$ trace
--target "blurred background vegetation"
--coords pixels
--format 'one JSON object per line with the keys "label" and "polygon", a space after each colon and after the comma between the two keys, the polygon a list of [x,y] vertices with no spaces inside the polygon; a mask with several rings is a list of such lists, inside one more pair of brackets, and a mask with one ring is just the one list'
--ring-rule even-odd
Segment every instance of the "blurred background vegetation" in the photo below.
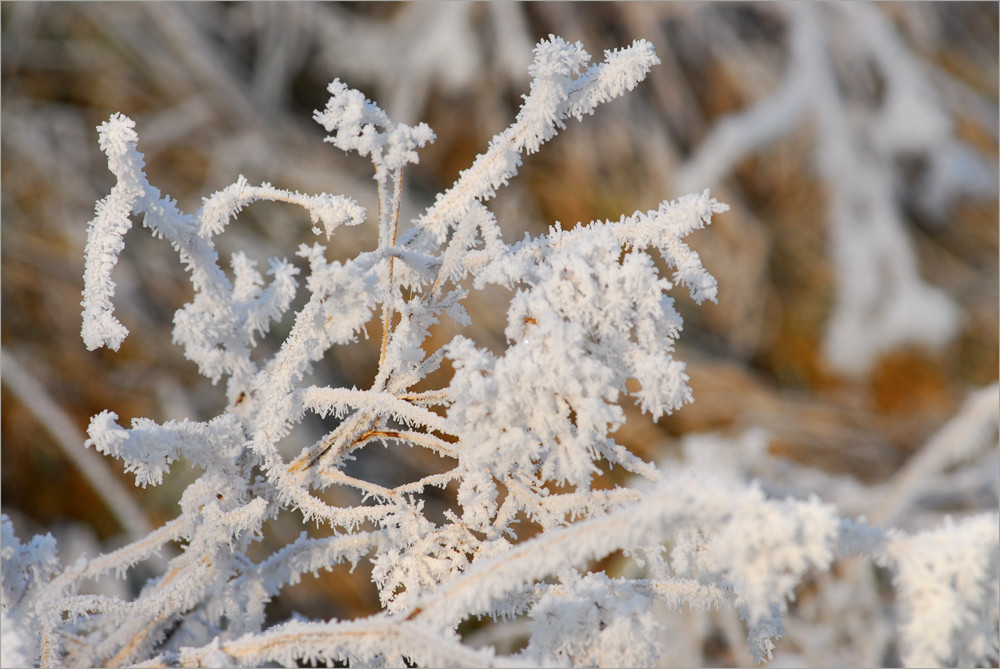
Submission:
{"label": "blurred background vegetation", "polygon": [[[189,211],[240,175],[284,188],[349,195],[377,213],[370,164],[330,148],[311,114],[325,105],[327,84],[336,76],[364,92],[399,122],[428,122],[438,137],[406,174],[403,222],[420,213],[513,119],[526,88],[532,46],[550,33],[582,43],[598,62],[602,51],[646,37],[663,62],[634,93],[602,107],[526,159],[522,172],[492,204],[509,241],[549,228],[644,211],[679,195],[672,177],[723,115],[747,108],[774,90],[789,65],[788,22],[782,3],[29,3],[2,4],[2,346],[67,414],[81,441],[91,415],[110,408],[126,426],[133,417],[208,419],[225,407],[223,390],[202,378],[171,342],[172,314],[192,296],[187,278],[170,246],[135,225],[115,273],[117,314],[131,332],[119,352],[86,351],[79,334],[86,222],[114,182],[97,144],[96,127],[117,110],[135,119],[150,181]],[[886,480],[954,412],[969,392],[998,378],[998,218],[996,194],[956,200],[943,212],[920,209],[920,162],[899,167],[895,186],[922,277],[954,299],[963,314],[958,336],[941,349],[901,348],[881,357],[864,375],[839,375],[822,357],[821,342],[835,297],[835,271],[829,255],[826,186],[813,163],[814,126],[808,122],[747,155],[711,190],[732,209],[688,240],[720,283],[719,304],[697,307],[679,291],[676,296],[686,320],[677,356],[687,362],[696,402],[654,424],[634,410],[618,438],[646,458],[672,457],[680,435],[711,430],[732,436],[758,425],[770,431],[769,452],[871,483]],[[996,3],[879,3],[879,8],[924,70],[951,117],[954,135],[997,164],[998,12]],[[13,392],[5,374],[2,399],[2,505],[23,537],[38,531],[84,534],[84,546],[114,545],[124,529],[52,435],[52,422]],[[219,239],[222,252],[243,249],[258,260],[291,254],[312,237],[304,211],[259,203],[246,210]],[[321,617],[356,615],[378,607],[363,564],[356,580],[343,573],[311,580],[276,610]],[[372,340],[337,352],[318,371],[328,382],[366,387],[375,374],[379,325],[371,324]],[[500,351],[508,296],[495,291],[470,304],[474,340]],[[154,526],[172,517],[188,472],[176,471],[162,488],[132,492]],[[338,231],[329,252],[342,259],[375,245],[373,228]],[[853,71],[846,34],[830,50],[847,91]],[[264,343],[274,351],[290,317]],[[444,342],[454,332],[443,326],[435,341]]]}

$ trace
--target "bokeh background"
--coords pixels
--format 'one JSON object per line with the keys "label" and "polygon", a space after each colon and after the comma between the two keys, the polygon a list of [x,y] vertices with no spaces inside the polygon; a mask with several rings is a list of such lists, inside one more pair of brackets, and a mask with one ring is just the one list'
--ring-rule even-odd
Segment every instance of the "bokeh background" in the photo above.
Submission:
{"label": "bokeh background", "polygon": [[[337,76],[379,103],[397,122],[428,122],[438,137],[406,175],[403,222],[416,215],[512,121],[527,87],[532,45],[551,33],[582,43],[598,62],[604,50],[648,38],[663,61],[635,91],[575,123],[526,161],[520,175],[492,204],[509,241],[544,231],[556,221],[568,225],[643,211],[683,194],[683,178],[726,122],[774,96],[795,66],[794,13],[783,3],[24,3],[0,6],[2,29],[2,505],[23,537],[42,530],[55,533],[68,551],[95,551],[125,541],[128,523],[108,506],[108,478],[118,480],[149,526],[170,519],[189,473],[180,465],[163,487],[138,491],[115,463],[75,458],[91,415],[110,408],[127,424],[133,417],[209,419],[225,406],[224,391],[203,378],[171,342],[172,313],[192,297],[190,286],[172,248],[135,224],[115,273],[117,315],[132,332],[119,352],[86,350],[79,335],[86,222],[114,182],[97,144],[96,127],[117,110],[135,119],[150,181],[189,211],[238,176],[304,192],[348,194],[377,215],[370,164],[324,145],[322,128],[310,117],[326,103],[326,85]],[[837,4],[819,7],[823,55],[864,156],[871,155],[899,217],[900,253],[908,254],[920,280],[943,291],[958,313],[953,335],[940,345],[897,345],[850,373],[831,363],[822,346],[838,299],[838,265],[832,253],[834,175],[820,168],[823,121],[807,110],[754,139],[707,185],[731,210],[688,239],[720,284],[719,303],[699,306],[676,294],[686,320],[677,356],[686,361],[696,402],[654,424],[633,409],[618,439],[649,459],[679,458],[683,435],[710,433],[737,438],[751,428],[766,428],[768,454],[874,486],[890,480],[973,391],[998,379],[998,5],[994,3],[883,3],[870,7],[913,69],[925,97],[913,97],[913,118],[925,104],[947,121],[930,143],[915,122],[910,147],[881,149],[873,120],[899,84],[882,68],[862,21]],[[223,253],[241,248],[257,259],[288,255],[312,237],[306,213],[274,203],[249,207],[218,241]],[[341,572],[309,581],[272,610],[278,618],[294,610],[321,617],[358,615],[378,607],[363,564],[353,577]],[[373,340],[332,353],[318,372],[331,384],[368,386],[378,361],[378,325],[371,324]],[[496,291],[469,303],[475,326],[464,333],[496,351],[502,349],[507,295]],[[338,233],[330,253],[346,258],[375,245],[375,230],[368,225]],[[715,637],[705,655],[720,664],[744,662]],[[281,340],[281,325],[263,345],[273,351]],[[956,159],[941,163],[942,146]]]}

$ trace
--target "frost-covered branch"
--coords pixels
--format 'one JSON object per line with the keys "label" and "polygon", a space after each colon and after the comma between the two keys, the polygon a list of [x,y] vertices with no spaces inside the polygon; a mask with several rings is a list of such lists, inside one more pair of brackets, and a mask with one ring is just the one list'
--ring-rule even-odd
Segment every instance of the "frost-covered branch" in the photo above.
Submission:
{"label": "frost-covered branch", "polygon": [[[836,273],[836,302],[826,327],[823,353],[833,369],[854,376],[868,372],[880,354],[901,346],[916,344],[939,348],[954,338],[960,325],[956,300],[921,278],[917,258],[898,199],[900,162],[917,158],[928,162],[926,187],[920,189],[920,205],[938,218],[958,196],[996,193],[997,166],[957,136],[953,117],[948,113],[927,72],[907,48],[884,14],[869,3],[788,4],[780,8],[788,26],[789,64],[778,87],[746,109],[720,118],[675,177],[683,192],[718,182],[738,161],[812,120],[814,125],[814,161],[819,175],[827,186],[829,251]],[[874,66],[885,90],[880,102],[867,109],[845,96],[844,90],[854,84],[842,74]],[[852,59],[843,64],[835,55],[835,33],[853,35]],[[862,66],[852,60],[868,58]]]}

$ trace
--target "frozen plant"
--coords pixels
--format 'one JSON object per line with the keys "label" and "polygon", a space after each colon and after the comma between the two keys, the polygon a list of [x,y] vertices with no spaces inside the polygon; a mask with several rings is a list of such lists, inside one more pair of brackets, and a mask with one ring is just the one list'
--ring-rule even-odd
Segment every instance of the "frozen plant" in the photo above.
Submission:
{"label": "frozen plant", "polygon": [[[959,138],[946,103],[948,96],[935,90],[926,67],[906,46],[888,18],[873,3],[841,3],[788,3],[774,6],[788,27],[789,65],[779,86],[752,106],[720,118],[675,177],[680,188],[686,190],[717,182],[741,159],[782,138],[811,119],[815,123],[814,161],[828,191],[830,256],[836,272],[836,299],[823,342],[824,356],[834,371],[858,377],[868,373],[881,354],[913,343],[937,349],[952,340],[960,329],[960,311],[951,296],[921,278],[918,260],[899,200],[903,180],[899,164],[918,157],[929,165],[919,187],[918,207],[928,216],[940,220],[954,203],[964,197],[988,197],[996,193],[996,163]],[[865,106],[851,100],[846,91],[852,88],[876,87],[860,75],[876,68],[882,100]],[[850,40],[847,48],[837,44],[843,39]]]}
{"label": "frozen plant", "polygon": [[[847,560],[827,572],[810,577],[808,593],[798,597],[796,608],[785,618],[786,640],[779,657],[785,666],[895,666],[899,661],[908,666],[976,665],[996,652],[998,580],[996,515],[981,511],[996,509],[1000,487],[1000,445],[998,438],[1000,387],[997,383],[972,392],[953,418],[943,426],[886,482],[869,486],[849,475],[833,475],[807,463],[799,463],[768,453],[768,430],[755,427],[734,441],[717,434],[687,434],[683,440],[683,466],[689,471],[714,478],[735,489],[756,484],[773,497],[817,495],[835,506],[842,516],[861,516],[878,525],[892,527],[887,553],[876,553],[877,561],[894,570],[896,613],[886,617],[887,602],[877,583],[879,575],[866,560]],[[740,630],[725,622],[734,616],[726,613],[693,611],[686,614],[688,627],[669,639],[675,667],[701,664],[704,635],[690,635],[690,626],[716,619],[725,646],[736,647],[742,642]],[[938,569],[951,574],[952,582],[929,574]],[[667,461],[663,467],[676,470],[678,463]],[[955,528],[959,508],[964,516]]]}
{"label": "frozen plant", "polygon": [[[174,246],[191,276],[195,297],[174,316],[174,339],[207,378],[226,381],[226,410],[208,422],[135,420],[125,429],[109,410],[92,417],[87,445],[119,460],[142,487],[160,484],[174,462],[184,457],[202,473],[181,495],[179,516],[145,536],[112,552],[63,565],[51,536],[20,542],[8,517],[2,523],[4,661],[60,666],[214,666],[346,662],[352,666],[651,665],[663,658],[662,625],[652,606],[732,609],[745,621],[748,651],[758,662],[769,658],[795,589],[809,572],[828,570],[837,555],[862,554],[895,571],[906,602],[921,606],[904,631],[908,641],[936,626],[940,636],[910,658],[933,661],[995,659],[997,537],[995,518],[984,515],[911,538],[846,520],[820,499],[773,499],[755,484],[735,485],[691,470],[668,474],[631,453],[611,436],[626,420],[620,402],[625,394],[655,419],[692,400],[683,363],[672,356],[683,323],[667,293],[680,283],[697,303],[716,296],[717,284],[682,238],[727,209],[706,191],[615,220],[596,221],[507,244],[486,202],[517,173],[522,159],[566,126],[637,85],[658,61],[650,43],[640,40],[593,65],[581,44],[551,37],[535,47],[529,92],[516,119],[424,213],[399,229],[402,171],[435,136],[426,125],[400,125],[361,94],[335,79],[328,105],[315,116],[337,148],[371,158],[378,193],[377,246],[345,262],[331,261],[323,244],[300,245],[297,262],[273,259],[266,280],[244,253],[232,254],[229,276],[221,267],[214,240],[243,207],[260,200],[289,202],[308,209],[316,231],[330,240],[340,226],[361,224],[367,213],[350,197],[300,194],[239,178],[190,215],[148,183],[133,121],[117,113],[99,128],[100,145],[118,182],[97,207],[87,243],[82,336],[88,348],[118,348],[129,332],[114,316],[112,273],[133,215]],[[357,620],[292,620],[270,625],[264,610],[271,598],[309,572],[370,559],[383,610]],[[465,296],[493,284],[513,290],[507,314],[506,349],[496,355],[461,335],[435,351],[424,350],[442,316],[466,325]],[[347,466],[372,441],[425,449],[441,459],[443,470],[391,488],[363,479]],[[332,350],[370,332],[381,335],[378,369],[368,389],[312,385],[311,368]],[[156,561],[172,542],[182,547],[131,599],[85,592],[88,581]],[[458,625],[477,616],[498,625],[520,618],[529,638],[510,655],[460,637]],[[248,550],[264,538],[265,522],[286,510],[304,523],[302,535],[257,561]],[[306,295],[274,357],[253,356],[256,344],[296,301],[304,268]],[[309,414],[335,417],[332,430],[285,460],[294,429]],[[593,570],[594,561],[617,551],[632,559],[637,573],[624,577]],[[601,468],[622,469],[644,483],[604,489],[594,480]],[[452,506],[437,518],[424,506],[424,494],[433,487],[450,494]],[[442,388],[422,386],[447,358],[454,372]],[[357,504],[338,504],[330,489],[355,493]],[[311,522],[331,527],[328,537],[308,534]],[[515,532],[526,519],[538,530],[526,539]],[[661,277],[652,248],[672,272]]]}

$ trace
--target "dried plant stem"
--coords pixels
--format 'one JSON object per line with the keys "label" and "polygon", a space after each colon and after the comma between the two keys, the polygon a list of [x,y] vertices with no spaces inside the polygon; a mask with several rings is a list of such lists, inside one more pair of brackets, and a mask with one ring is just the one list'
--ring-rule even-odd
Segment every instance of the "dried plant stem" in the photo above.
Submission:
{"label": "dried plant stem", "polygon": [[[382,326],[382,336],[379,361],[379,377],[382,378],[380,388],[384,388],[388,380],[388,375],[383,375],[382,371],[385,362],[387,346],[393,313],[392,302],[392,293],[394,277],[394,264],[395,256],[389,255],[388,285],[388,295],[383,307]],[[396,242],[398,227],[399,208],[402,189],[402,173],[400,169],[393,173],[395,185],[395,192],[391,203],[383,203],[384,196],[381,187],[379,191],[379,206],[381,219],[383,207],[387,204],[391,205],[393,210],[392,215],[393,220],[390,246],[394,246]]]}
{"label": "dried plant stem", "polygon": [[3,384],[17,396],[42,427],[50,434],[87,480],[92,488],[103,500],[107,509],[112,513],[131,539],[137,540],[150,534],[152,528],[144,512],[128,490],[112,472],[106,459],[94,451],[83,447],[85,437],[67,413],[58,404],[39,381],[20,363],[19,356],[3,348]]}
{"label": "dried plant stem", "polygon": [[356,432],[361,424],[370,419],[370,412],[357,412],[345,420],[336,428],[321,442],[301,455],[289,465],[288,471],[293,473],[310,469],[338,443],[345,444],[353,443],[355,438],[347,436]]}

